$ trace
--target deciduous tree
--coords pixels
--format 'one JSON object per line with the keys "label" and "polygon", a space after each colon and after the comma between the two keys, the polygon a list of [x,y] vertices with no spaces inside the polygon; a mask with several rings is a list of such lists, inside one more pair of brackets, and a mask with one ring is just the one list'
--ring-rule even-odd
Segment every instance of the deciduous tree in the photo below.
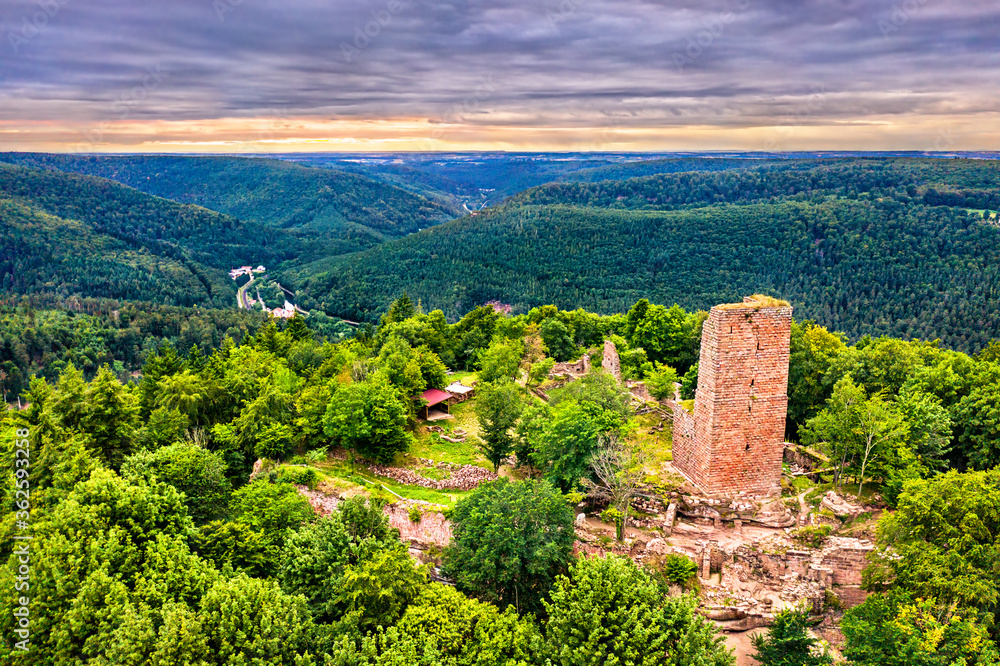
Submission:
{"label": "deciduous tree", "polygon": [[481,450],[488,461],[494,465],[495,471],[499,471],[499,466],[509,457],[513,450],[514,444],[513,428],[517,423],[522,410],[522,389],[509,380],[498,384],[482,384],[478,387],[475,409],[482,439]]}
{"label": "deciduous tree", "polygon": [[557,575],[566,571],[572,556],[572,546],[575,539],[572,511],[561,494],[545,481],[525,481],[513,483],[501,478],[495,482],[482,485],[468,497],[460,501],[452,512],[453,540],[445,551],[444,567],[460,589],[482,600],[498,604],[502,608],[513,605],[518,611],[537,612]]}

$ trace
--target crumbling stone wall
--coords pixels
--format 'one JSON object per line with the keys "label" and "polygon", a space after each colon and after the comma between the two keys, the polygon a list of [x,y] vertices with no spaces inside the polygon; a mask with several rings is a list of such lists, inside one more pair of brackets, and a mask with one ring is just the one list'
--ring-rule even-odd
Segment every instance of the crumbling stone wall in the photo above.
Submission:
{"label": "crumbling stone wall", "polygon": [[[694,433],[692,437],[674,436],[674,465],[705,493],[728,495],[740,493],[762,496],[779,494],[787,401],[787,386],[792,308],[771,298],[747,298],[743,303],[713,307],[703,329],[699,380],[694,409]],[[675,434],[689,424],[685,416],[675,407]]]}
{"label": "crumbling stone wall", "polygon": [[631,395],[643,402],[654,402],[654,399],[645,383],[640,381],[627,380],[625,384]]}
{"label": "crumbling stone wall", "polygon": [[822,566],[832,569],[832,585],[855,586],[862,584],[862,573],[867,564],[867,557],[875,548],[869,543],[848,538],[831,538],[828,546],[823,549]]}
{"label": "crumbling stone wall", "polygon": [[673,416],[672,441],[672,458],[674,467],[691,477],[689,470],[697,466],[696,453],[697,449],[695,441],[695,416],[676,401],[669,400],[665,403],[671,408]]}
{"label": "crumbling stone wall", "polygon": [[784,462],[798,465],[807,471],[811,471],[815,469],[825,468],[829,463],[829,459],[818,452],[807,447],[793,444],[786,444],[783,455]]}
{"label": "crumbling stone wall", "polygon": [[555,364],[549,374],[549,378],[556,378],[568,375],[576,377],[588,374],[591,368],[590,355],[588,353],[575,362],[564,362]]}
{"label": "crumbling stone wall", "polygon": [[[402,541],[425,548],[435,546],[442,549],[450,543],[452,536],[451,524],[439,511],[425,510],[422,506],[412,503],[402,502],[396,504],[388,505],[383,509],[388,519],[390,526],[399,530]],[[410,508],[415,505],[422,509],[422,515],[420,521],[414,523],[410,518]]]}
{"label": "crumbling stone wall", "polygon": [[607,340],[604,344],[602,367],[605,371],[613,376],[618,382],[622,382],[622,377],[620,365],[620,359],[616,348],[613,342]]}

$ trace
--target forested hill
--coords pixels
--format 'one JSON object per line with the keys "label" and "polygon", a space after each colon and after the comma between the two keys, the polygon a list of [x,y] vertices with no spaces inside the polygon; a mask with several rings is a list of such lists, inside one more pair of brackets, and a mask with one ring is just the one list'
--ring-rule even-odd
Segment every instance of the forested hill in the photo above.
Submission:
{"label": "forested hill", "polygon": [[708,172],[750,169],[773,165],[801,164],[803,168],[808,168],[804,163],[815,165],[816,160],[755,159],[749,158],[684,157],[634,161],[573,171],[559,178],[562,182],[598,182],[610,180],[625,180],[654,175],[687,172]]}
{"label": "forested hill", "polygon": [[224,270],[249,262],[275,264],[300,254],[299,241],[284,231],[242,221],[195,206],[164,200],[101,178],[0,164],[0,275],[4,294],[50,293],[56,295],[139,300],[176,305],[214,304],[227,307],[235,303],[235,288]]}
{"label": "forested hill", "polygon": [[669,175],[616,182],[549,185],[524,193],[507,204],[344,259],[309,266],[299,273],[304,302],[346,318],[372,320],[404,289],[427,309],[442,308],[450,317],[494,298],[522,309],[551,302],[566,308],[582,307],[604,313],[624,311],[640,297],[695,309],[738,298],[747,293],[766,292],[792,300],[798,318],[810,318],[855,337],[869,334],[944,340],[953,349],[977,349],[1000,333],[1000,249],[996,223],[965,207],[988,203],[995,217],[998,163],[955,160],[844,160],[811,168]]}
{"label": "forested hill", "polygon": [[[863,194],[893,198],[905,204],[918,203],[997,210],[1000,206],[1000,161],[890,158],[863,159],[795,160],[763,163],[751,169],[730,168],[718,173],[702,173],[673,164],[680,171],[630,179],[580,183],[552,183],[528,190],[514,199],[522,204],[569,204],[624,209],[669,210],[720,203],[749,203],[793,197],[803,200],[815,197],[835,196],[853,198]],[[655,162],[616,166],[624,170],[642,168]],[[737,160],[720,160],[721,166]]]}
{"label": "forested hill", "polygon": [[243,219],[287,230],[307,240],[318,243],[323,255],[341,254],[373,246],[387,239],[396,238],[456,217],[458,211],[397,187],[360,175],[332,169],[309,167],[281,160],[231,157],[123,156],[81,156],[0,152],[0,161],[108,178],[153,195],[184,203],[195,204]]}

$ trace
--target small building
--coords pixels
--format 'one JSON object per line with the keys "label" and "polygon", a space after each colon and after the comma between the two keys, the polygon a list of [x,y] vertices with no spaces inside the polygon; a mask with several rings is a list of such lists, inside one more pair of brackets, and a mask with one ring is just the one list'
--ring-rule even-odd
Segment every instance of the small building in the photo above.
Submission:
{"label": "small building", "polygon": [[452,404],[456,404],[464,402],[472,397],[473,397],[475,389],[472,387],[466,386],[460,382],[456,381],[444,389],[451,395],[453,399]]}
{"label": "small building", "polygon": [[450,406],[449,402],[453,396],[449,393],[438,389],[431,389],[424,392],[420,397],[422,404],[421,409],[425,420],[431,421],[442,420],[452,418],[450,414]]}
{"label": "small building", "polygon": [[292,319],[295,315],[295,310],[287,308],[277,308],[270,311],[271,315],[276,318],[287,319]]}
{"label": "small building", "polygon": [[230,277],[234,280],[243,275],[251,275],[251,266],[243,266],[238,268],[234,269],[229,272]]}

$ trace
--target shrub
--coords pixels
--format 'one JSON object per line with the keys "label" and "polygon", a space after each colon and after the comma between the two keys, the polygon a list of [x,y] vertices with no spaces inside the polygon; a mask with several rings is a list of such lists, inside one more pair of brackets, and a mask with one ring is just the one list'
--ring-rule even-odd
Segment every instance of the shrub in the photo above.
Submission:
{"label": "shrub", "polygon": [[674,553],[670,553],[665,559],[663,563],[663,574],[666,579],[673,583],[684,586],[697,574],[698,567],[696,563],[686,556]]}
{"label": "shrub", "polygon": [[576,538],[573,524],[574,516],[563,495],[546,482],[524,481],[513,483],[502,477],[497,481],[481,485],[473,493],[459,501],[451,513],[453,540],[445,550],[444,571],[455,580],[458,589],[501,607],[514,606],[521,612],[538,612],[542,610],[542,602],[557,577],[565,573],[573,557],[572,550]]}
{"label": "shrub", "polygon": [[792,536],[796,541],[811,548],[818,548],[830,534],[832,530],[831,525],[823,525],[814,526],[805,526],[793,531]]}
{"label": "shrub", "polygon": [[297,485],[304,485],[311,489],[315,489],[319,482],[320,478],[316,469],[310,467],[294,466],[284,466],[279,469],[277,476],[277,481]]}
{"label": "shrub", "polygon": [[624,536],[624,514],[614,508],[608,508],[600,514],[601,520],[606,523],[614,524],[616,529],[616,539],[619,541],[623,540]]}
{"label": "shrub", "polygon": [[423,515],[420,509],[416,506],[411,506],[408,513],[410,522],[415,523],[419,523],[421,520]]}

